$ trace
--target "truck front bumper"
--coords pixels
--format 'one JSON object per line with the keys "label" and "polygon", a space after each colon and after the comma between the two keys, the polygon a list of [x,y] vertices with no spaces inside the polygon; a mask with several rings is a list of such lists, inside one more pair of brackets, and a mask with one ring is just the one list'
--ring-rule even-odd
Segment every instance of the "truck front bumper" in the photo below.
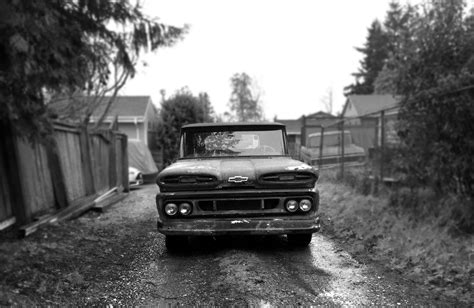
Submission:
{"label": "truck front bumper", "polygon": [[248,218],[250,217],[236,218],[195,219],[168,220],[164,222],[159,219],[157,223],[158,231],[163,234],[168,235],[272,235],[283,234],[306,233],[313,233],[319,231],[320,227],[319,216],[311,216],[303,219],[299,219],[284,217]]}

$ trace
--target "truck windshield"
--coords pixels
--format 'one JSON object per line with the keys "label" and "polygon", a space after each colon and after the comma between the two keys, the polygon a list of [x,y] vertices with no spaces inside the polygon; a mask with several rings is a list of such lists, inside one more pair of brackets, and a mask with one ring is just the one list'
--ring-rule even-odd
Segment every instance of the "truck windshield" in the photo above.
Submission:
{"label": "truck windshield", "polygon": [[252,156],[285,155],[284,139],[282,130],[277,129],[275,130],[242,130],[235,131],[225,130],[203,131],[196,131],[192,130],[184,132],[182,136],[182,143],[181,158],[225,156]]}

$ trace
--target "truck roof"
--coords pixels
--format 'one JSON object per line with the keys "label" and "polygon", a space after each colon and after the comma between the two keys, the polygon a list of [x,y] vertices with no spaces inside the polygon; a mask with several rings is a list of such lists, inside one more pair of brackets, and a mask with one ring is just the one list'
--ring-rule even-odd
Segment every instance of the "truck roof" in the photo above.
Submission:
{"label": "truck roof", "polygon": [[273,122],[227,122],[223,123],[198,123],[183,125],[182,129],[205,128],[215,128],[219,127],[226,128],[236,128],[240,129],[248,127],[249,128],[253,128],[274,129],[278,129],[285,128],[284,124]]}

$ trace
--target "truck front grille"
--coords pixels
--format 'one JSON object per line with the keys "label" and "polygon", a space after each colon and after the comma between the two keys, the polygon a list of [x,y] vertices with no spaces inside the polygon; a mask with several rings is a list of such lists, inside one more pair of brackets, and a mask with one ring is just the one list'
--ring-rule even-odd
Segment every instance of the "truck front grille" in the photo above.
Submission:
{"label": "truck front grille", "polygon": [[203,211],[223,212],[230,211],[254,211],[274,209],[278,206],[280,200],[276,198],[270,198],[266,199],[246,199],[224,200],[201,200],[197,201],[198,207]]}

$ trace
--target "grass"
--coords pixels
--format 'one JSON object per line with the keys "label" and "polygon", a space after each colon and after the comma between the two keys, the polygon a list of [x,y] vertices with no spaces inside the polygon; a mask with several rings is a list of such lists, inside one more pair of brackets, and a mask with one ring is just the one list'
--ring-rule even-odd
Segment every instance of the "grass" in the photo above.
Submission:
{"label": "grass", "polygon": [[[355,255],[363,255],[381,261],[389,267],[446,295],[455,296],[463,302],[472,303],[474,243],[474,235],[460,232],[453,220],[459,202],[465,202],[452,195],[440,199],[428,190],[403,188],[397,189],[380,187],[376,190],[368,179],[365,169],[355,169],[346,173],[344,181],[339,180],[335,171],[327,170],[322,171],[320,188],[322,201],[321,210],[325,229],[333,234],[347,245],[349,251]],[[371,191],[377,191],[376,195],[369,194]]]}

